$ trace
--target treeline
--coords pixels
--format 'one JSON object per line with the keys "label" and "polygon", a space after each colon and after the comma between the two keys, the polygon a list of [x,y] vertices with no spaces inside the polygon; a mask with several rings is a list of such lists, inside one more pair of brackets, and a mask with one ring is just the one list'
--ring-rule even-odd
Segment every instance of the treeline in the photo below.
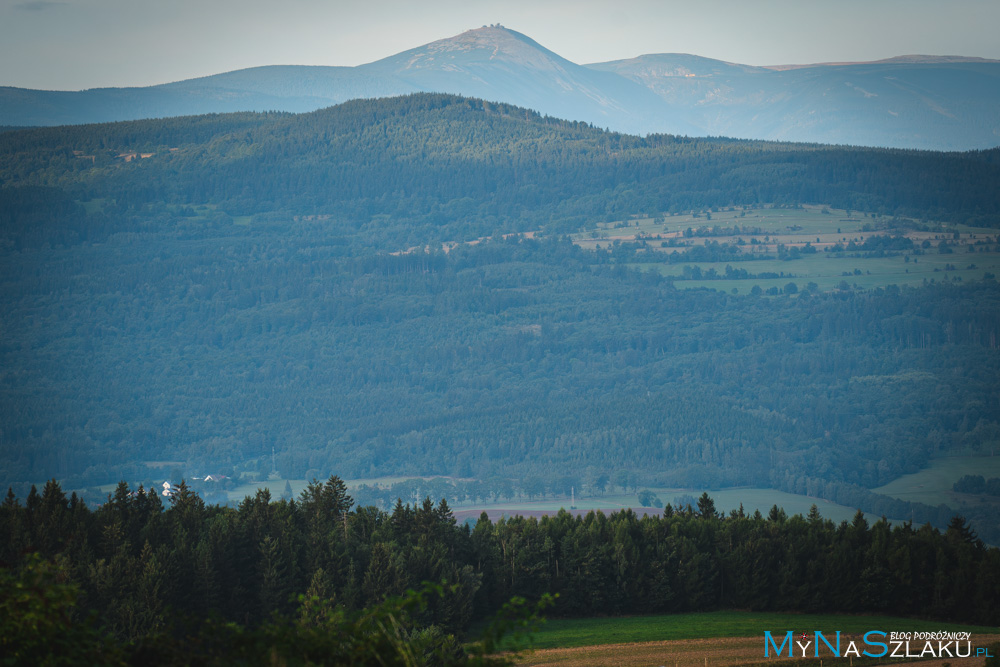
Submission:
{"label": "treeline", "polygon": [[[769,272],[751,273],[742,268],[734,269],[731,265],[726,265],[724,272],[720,273],[714,268],[703,271],[700,266],[685,265],[680,276],[674,276],[674,280],[739,280],[762,279],[795,278],[795,274],[790,272]],[[793,293],[797,292],[797,288],[788,293]],[[818,287],[810,291],[815,291]]]}
{"label": "treeline", "polygon": [[[361,485],[354,490],[354,495],[360,504],[389,509],[398,498],[413,503],[424,497],[446,498],[457,504],[465,502],[480,503],[509,501],[520,498],[561,498],[569,502],[574,492],[578,496],[599,496],[614,490],[621,492],[636,491],[649,479],[649,475],[626,470],[619,470],[612,474],[596,472],[588,476],[566,472],[544,476],[530,475],[522,479],[511,479],[498,476],[483,480],[469,480],[438,478],[405,480],[386,485]],[[877,493],[857,485],[820,479],[806,475],[785,474],[776,469],[767,482],[771,487],[793,494],[822,498],[844,506],[858,508],[867,513],[945,529],[953,517],[955,510],[943,504],[932,506],[925,503],[900,499]],[[1000,544],[1000,529],[993,507],[969,505],[961,509],[970,525],[976,528],[980,537],[990,544]],[[981,476],[965,476],[955,484],[955,490],[967,493],[989,493],[1000,481],[993,479],[984,482]],[[662,507],[650,490],[639,491],[639,504],[645,507]],[[674,505],[697,504],[689,495],[673,499]]]}
{"label": "treeline", "polygon": [[265,490],[234,508],[207,506],[184,486],[164,507],[158,495],[122,485],[94,512],[50,482],[41,493],[32,490],[23,503],[11,493],[0,507],[0,556],[6,568],[20,568],[33,551],[62,563],[70,580],[80,586],[82,607],[96,610],[107,632],[129,642],[168,627],[174,618],[217,616],[252,628],[276,613],[294,614],[298,596],[347,611],[369,606],[427,581],[443,583],[442,595],[431,598],[416,617],[444,633],[459,633],[477,619],[489,616],[513,595],[536,599],[548,592],[560,595],[552,614],[576,616],[697,611],[725,608],[814,612],[891,613],[990,625],[1000,620],[1000,550],[985,547],[959,516],[942,532],[928,526],[868,524],[861,514],[836,526],[816,512],[790,517],[775,506],[767,517],[738,510],[721,516],[708,494],[684,509],[665,508],[664,517],[637,517],[633,512],[504,519],[494,523],[484,516],[473,527],[456,525],[446,501],[405,504],[398,501],[391,511],[355,506],[340,479],[333,477],[325,483],[313,482],[297,500],[272,501]]}
{"label": "treeline", "polygon": [[[658,135],[643,138],[605,132],[583,124],[544,118],[528,110],[446,95],[420,94],[390,99],[358,100],[308,114],[240,114],[128,122],[103,125],[34,129],[0,134],[0,186],[51,186],[78,200],[103,202],[88,215],[104,231],[108,216],[120,232],[167,226],[179,207],[209,204],[230,216],[256,216],[261,224],[303,215],[324,215],[364,245],[393,250],[430,242],[457,240],[542,228],[555,232],[573,231],[596,220],[618,220],[635,213],[659,214],[735,205],[823,203],[846,209],[994,226],[1000,207],[994,184],[1000,180],[1000,169],[987,151],[958,154],[679,137]],[[126,160],[118,156],[134,153],[151,157]]]}
{"label": "treeline", "polygon": [[994,496],[1000,496],[1000,478],[992,478],[986,479],[981,475],[965,475],[953,484],[953,490],[960,493],[979,494],[984,494]]}
{"label": "treeline", "polygon": [[624,491],[638,489],[638,483],[636,475],[627,471],[618,471],[614,476],[602,472],[589,478],[570,472],[558,475],[532,475],[520,480],[515,480],[498,476],[483,480],[470,480],[439,478],[422,479],[417,477],[385,485],[373,484],[361,484],[353,490],[354,496],[359,504],[376,506],[382,509],[390,509],[398,498],[410,502],[416,502],[425,497],[450,498],[455,503],[470,502],[479,503],[523,497],[529,499],[550,497],[570,499],[573,493],[603,494],[615,486],[619,486]]}
{"label": "treeline", "polygon": [[[954,515],[954,509],[942,503],[936,506],[917,501],[904,500],[875,492],[856,484],[826,481],[812,477],[787,475],[782,477],[780,473],[772,477],[772,487],[791,493],[802,494],[818,497],[849,507],[854,507],[871,514],[890,517],[899,520],[907,520],[918,525],[929,524],[943,529],[947,526]],[[1000,524],[996,519],[996,509],[990,506],[966,504],[961,510],[971,526],[976,527],[981,538],[990,544],[1000,544]]]}

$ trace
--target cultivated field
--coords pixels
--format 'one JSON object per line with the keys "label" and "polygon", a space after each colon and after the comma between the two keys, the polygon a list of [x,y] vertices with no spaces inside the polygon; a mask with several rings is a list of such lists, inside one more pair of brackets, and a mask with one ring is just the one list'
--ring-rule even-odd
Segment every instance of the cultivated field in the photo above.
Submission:
{"label": "cultivated field", "polygon": [[[987,478],[1000,476],[1000,456],[990,457],[952,457],[934,460],[928,468],[900,478],[873,491],[904,500],[920,502],[934,506],[942,504],[958,509],[966,505],[993,502],[1000,507],[1000,500],[955,493],[951,490],[954,482],[964,475],[977,474]],[[851,521],[857,509],[817,498],[769,489],[742,488],[712,489],[651,488],[664,504],[675,503],[675,499],[682,496],[698,497],[706,490],[714,500],[717,510],[727,513],[742,506],[747,515],[757,510],[766,515],[774,504],[790,515],[808,513],[814,503],[822,516],[835,522]],[[458,521],[474,520],[485,510],[492,520],[511,515],[539,516],[556,513],[561,509],[570,509],[570,499],[564,497],[535,500],[520,497],[511,501],[503,500],[493,503],[476,503],[448,498]],[[574,506],[578,514],[597,509],[607,513],[631,508],[639,514],[660,514],[662,510],[655,508],[644,508],[638,502],[637,493],[618,493],[593,496],[577,496]],[[227,491],[230,501],[237,502],[263,488],[268,488],[273,498],[281,497],[287,480],[297,498],[307,485],[306,480],[281,478],[239,485]],[[363,484],[386,486],[413,478],[399,477],[345,480],[350,490]],[[865,513],[867,520],[872,523],[881,519],[877,515]],[[107,485],[104,492],[113,492],[115,485]],[[888,517],[901,521],[907,517]]]}
{"label": "cultivated field", "polygon": [[562,667],[626,666],[645,667],[656,665],[679,667],[703,667],[709,663],[714,667],[726,667],[730,665],[744,665],[755,662],[763,662],[761,637],[743,638],[709,639],[694,639],[669,641],[611,644],[571,648],[562,648],[539,650],[524,654],[517,664],[534,666],[555,665]]}
{"label": "cultivated field", "polygon": [[[719,262],[683,261],[673,264],[643,262],[640,256],[630,265],[680,278],[696,266],[703,274],[713,270],[723,276],[727,266],[753,274],[778,274],[772,278],[718,279],[686,279],[675,282],[678,288],[707,287],[728,292],[747,293],[755,287],[782,289],[791,281],[802,291],[811,281],[822,291],[847,288],[868,289],[890,285],[919,285],[928,282],[981,280],[986,274],[1000,272],[1000,248],[997,230],[919,221],[897,221],[818,206],[810,206],[799,209],[755,209],[712,212],[710,220],[706,215],[682,215],[603,223],[574,236],[575,243],[585,248],[607,248],[617,241],[624,244],[643,242],[654,253],[678,253],[709,242],[739,244],[746,259]],[[886,257],[858,256],[855,251],[828,252],[852,242],[861,245],[868,238],[895,234],[909,238],[917,248]],[[817,252],[788,260],[751,258],[755,256],[776,256],[779,247],[803,249],[808,242]],[[942,242],[951,252],[940,253]],[[700,229],[712,230],[701,234]]]}
{"label": "cultivated field", "polygon": [[[851,521],[857,509],[817,498],[769,489],[731,488],[718,490],[671,488],[651,488],[664,504],[673,503],[680,496],[698,497],[707,491],[715,503],[717,510],[727,513],[742,506],[745,513],[752,514],[756,509],[766,516],[773,505],[780,507],[790,516],[796,514],[806,515],[815,503],[822,516],[835,522]],[[501,500],[495,503],[475,503],[447,498],[459,523],[476,518],[485,510],[492,520],[511,515],[539,516],[556,513],[561,509],[570,509],[570,499],[562,497],[532,500],[522,497],[511,501]],[[630,507],[639,514],[659,514],[663,510],[656,508],[645,508],[640,505],[636,493],[611,493],[597,496],[577,496],[574,507],[580,513],[599,509],[607,514]],[[306,480],[280,478],[238,485],[228,491],[229,501],[239,502],[248,496],[253,496],[258,489],[269,488],[272,498],[280,498],[287,480],[292,489],[293,495],[296,499],[307,486]],[[383,478],[345,480],[349,490],[364,484],[388,486],[414,477],[387,477]],[[872,514],[865,514],[870,524],[881,518]],[[107,491],[113,491],[113,485],[109,485]]]}
{"label": "cultivated field", "polygon": [[[258,490],[266,488],[270,491],[272,498],[278,498],[284,490],[286,482],[292,487],[293,497],[297,498],[306,488],[311,480],[277,478],[241,484],[227,491],[230,501],[240,502],[245,497],[255,495]],[[344,480],[349,491],[362,485],[375,486],[388,486],[411,479],[432,479],[429,477],[397,476],[388,477],[357,479]],[[325,477],[318,481],[325,482]]]}
{"label": "cultivated field", "polygon": [[[523,654],[516,664],[535,667],[551,666],[566,667],[647,667],[659,665],[663,667],[724,667],[768,665],[772,664],[793,667],[856,667],[885,664],[919,664],[924,667],[984,667],[985,656],[922,661],[889,658],[856,660],[852,658],[834,658],[816,659],[810,654],[807,660],[771,657],[764,659],[762,636],[752,637],[713,639],[699,639],[602,645],[573,648],[545,649]],[[974,641],[980,641],[984,644],[995,644],[1000,638],[1000,634],[974,635]]]}
{"label": "cultivated field", "polygon": [[920,502],[935,506],[942,504],[955,508],[972,503],[993,502],[1000,506],[1000,499],[991,500],[986,496],[977,496],[952,492],[952,486],[957,480],[966,475],[979,475],[987,478],[1000,477],[1000,451],[998,455],[989,457],[950,457],[933,460],[927,468],[912,474],[901,477],[881,487],[873,489],[874,492],[909,501]]}
{"label": "cultivated field", "polygon": [[[973,645],[985,645],[1000,640],[997,628],[871,616],[784,614],[731,611],[687,614],[587,619],[551,619],[534,636],[534,652],[523,655],[520,665],[671,665],[693,667],[704,665],[726,666],[780,661],[763,659],[764,631],[769,629],[776,638],[788,631],[811,634],[817,630],[834,635],[839,629],[846,646],[847,636],[858,638],[869,630],[913,632],[926,631],[965,631],[973,633]],[[964,659],[954,664],[973,666],[973,662]],[[851,660],[843,659],[832,663],[848,665]]]}
{"label": "cultivated field", "polygon": [[738,611],[719,611],[698,613],[575,619],[549,619],[535,636],[534,648],[569,648],[602,644],[728,638],[756,637],[758,648],[762,647],[764,631],[779,632],[811,633],[816,630],[840,631],[847,634],[861,634],[869,630],[900,631],[962,631],[991,634],[1000,633],[999,628],[881,616],[862,616],[838,614],[802,614]]}
{"label": "cultivated field", "polygon": [[[838,522],[851,521],[857,510],[822,499],[767,489],[735,488],[716,490],[698,489],[652,488],[663,503],[673,503],[675,498],[681,496],[699,497],[706,490],[714,501],[717,510],[727,512],[737,509],[742,503],[745,513],[751,514],[758,509],[765,517],[773,505],[780,507],[790,516],[794,514],[807,514],[814,503],[823,517]],[[519,514],[530,516],[556,513],[559,509],[571,507],[568,498],[535,501],[503,502],[493,504],[455,505],[455,516],[460,521],[478,517],[483,510],[494,520],[503,515],[509,516]],[[638,514],[660,514],[662,510],[655,508],[644,508],[639,504],[635,493],[577,498],[575,505],[577,511],[601,510],[607,513],[631,507]],[[870,524],[881,518],[872,514],[864,514]]]}

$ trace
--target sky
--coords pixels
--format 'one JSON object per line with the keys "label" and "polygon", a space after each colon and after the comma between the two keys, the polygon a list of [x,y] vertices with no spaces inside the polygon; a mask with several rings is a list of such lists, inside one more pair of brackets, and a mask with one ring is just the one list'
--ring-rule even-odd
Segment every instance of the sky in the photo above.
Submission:
{"label": "sky", "polygon": [[753,65],[873,60],[902,54],[961,55],[1000,59],[1000,2],[994,0],[606,0],[93,0],[0,0],[0,86],[73,91],[91,87],[151,85],[260,65],[358,65],[488,24],[499,23],[525,34],[564,57],[581,64],[634,57],[641,54],[679,52]]}

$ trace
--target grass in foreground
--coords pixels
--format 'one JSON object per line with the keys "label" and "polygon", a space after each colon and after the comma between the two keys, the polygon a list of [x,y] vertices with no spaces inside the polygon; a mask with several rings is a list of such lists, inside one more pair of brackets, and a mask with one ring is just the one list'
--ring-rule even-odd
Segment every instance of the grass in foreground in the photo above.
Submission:
{"label": "grass in foreground", "polygon": [[860,633],[875,629],[886,631],[966,631],[976,633],[997,634],[998,628],[908,619],[896,617],[729,611],[608,618],[566,619],[549,619],[534,636],[533,647],[537,649],[576,647],[623,643],[737,637],[762,637],[765,629],[775,633],[788,631],[812,633],[815,629],[829,632]]}

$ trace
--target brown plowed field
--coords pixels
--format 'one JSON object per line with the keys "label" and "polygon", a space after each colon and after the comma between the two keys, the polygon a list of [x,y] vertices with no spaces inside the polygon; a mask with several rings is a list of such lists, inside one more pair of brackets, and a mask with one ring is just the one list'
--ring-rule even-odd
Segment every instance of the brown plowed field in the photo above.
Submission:
{"label": "brown plowed field", "polygon": [[743,638],[702,639],[603,645],[575,648],[538,650],[528,655],[518,664],[539,666],[546,665],[557,665],[567,667],[606,665],[611,666],[637,666],[663,665],[667,667],[704,667],[706,657],[712,667],[722,667],[762,661],[762,637]]}

